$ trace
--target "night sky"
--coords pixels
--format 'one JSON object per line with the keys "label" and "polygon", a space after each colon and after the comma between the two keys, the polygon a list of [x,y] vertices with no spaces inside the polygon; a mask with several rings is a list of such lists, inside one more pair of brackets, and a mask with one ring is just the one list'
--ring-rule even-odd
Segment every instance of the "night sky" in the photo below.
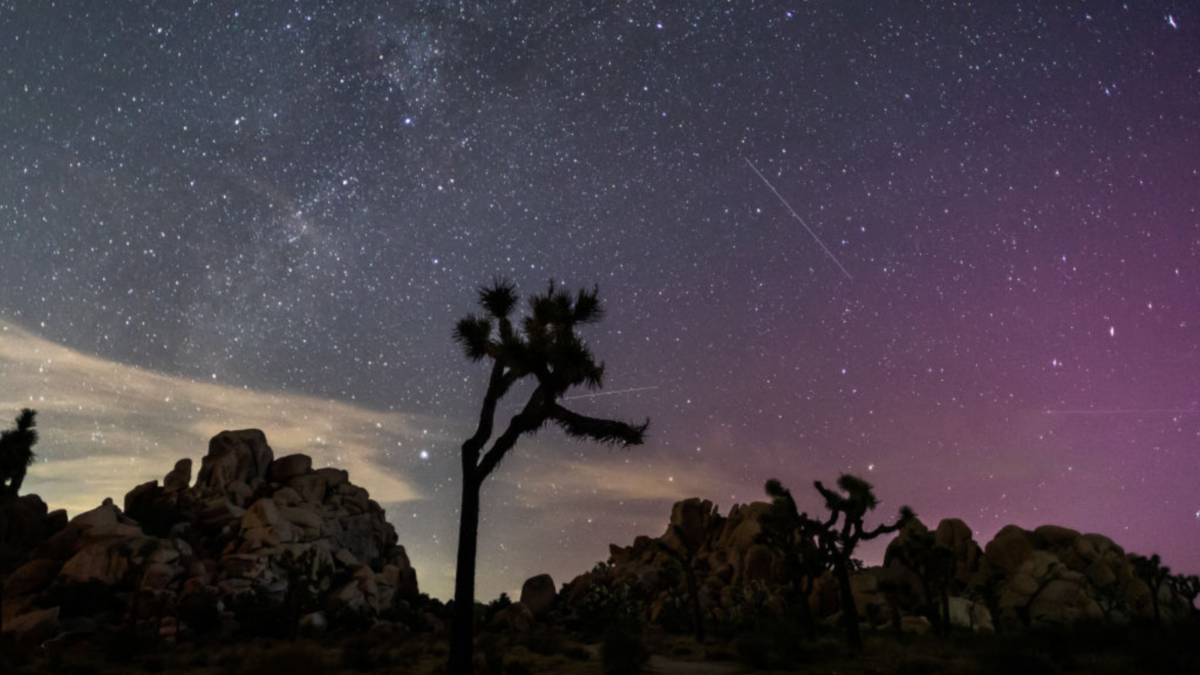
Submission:
{"label": "night sky", "polygon": [[478,593],[488,599],[543,571],[565,582],[638,534],[661,535],[673,500],[703,495],[722,507],[762,498],[763,481],[777,476],[816,511],[811,481],[853,471],[876,484],[881,518],[910,503],[926,523],[961,516],[984,542],[1005,524],[1057,524],[1108,535],[1128,550],[1159,554],[1175,571],[1200,572],[1200,7],[1193,2],[598,2],[116,2],[13,0],[0,3],[0,399],[6,420],[24,405],[38,408],[42,441],[25,487],[73,514],[165,473],[178,457],[202,457],[207,438],[226,427],[261,427],[279,455],[300,451],[349,470],[387,509],[428,593],[449,597],[457,522],[458,446],[472,431],[488,368],[466,361],[450,337],[455,320],[474,308],[475,288],[502,274],[527,292],[598,284],[609,314],[584,335],[607,367],[605,395],[568,401],[585,414],[652,421],[647,446],[624,451],[570,441],[551,428],[522,442],[485,487]]}

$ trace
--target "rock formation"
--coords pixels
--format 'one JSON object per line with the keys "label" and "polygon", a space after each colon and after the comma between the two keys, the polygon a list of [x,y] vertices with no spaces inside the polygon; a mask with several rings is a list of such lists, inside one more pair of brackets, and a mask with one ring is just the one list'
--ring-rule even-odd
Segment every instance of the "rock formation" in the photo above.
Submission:
{"label": "rock formation", "polygon": [[[929,631],[944,611],[951,626],[978,631],[1047,627],[1085,620],[1120,622],[1153,619],[1149,586],[1138,577],[1127,553],[1102,534],[1084,534],[1061,527],[1045,526],[1029,531],[1014,526],[1004,527],[986,547],[979,547],[964,521],[946,518],[933,531],[914,518],[889,545],[884,566],[864,569],[850,579],[858,615],[882,628],[899,618],[902,627]],[[639,535],[630,547],[610,546],[610,560],[566,584],[558,602],[565,613],[584,613],[600,598],[614,598],[622,588],[641,604],[646,620],[662,623],[677,620],[686,590],[679,568],[683,539],[700,543],[692,562],[699,582],[697,595],[707,621],[730,621],[754,612],[784,612],[797,580],[785,578],[784,552],[774,549],[759,535],[770,506],[764,502],[736,506],[723,518],[711,502],[693,498],[674,504],[667,532],[657,539]],[[836,619],[841,609],[837,585],[829,574],[818,580],[809,601],[809,615],[816,619]],[[1186,599],[1164,584],[1159,595],[1165,621],[1185,618],[1191,610]],[[929,556],[923,563],[914,550]]]}
{"label": "rock formation", "polygon": [[26,560],[30,552],[38,545],[65,527],[67,523],[67,513],[61,509],[51,512],[39,496],[31,494],[13,498],[0,498],[0,575],[8,574]]}
{"label": "rock formation", "polygon": [[659,622],[687,622],[687,589],[680,554],[687,546],[684,540],[694,543],[695,551],[691,561],[697,580],[697,593],[703,613],[719,620],[753,613],[766,606],[780,612],[784,604],[777,589],[786,582],[780,553],[760,543],[761,520],[770,507],[765,503],[735,505],[728,516],[721,516],[710,501],[693,498],[674,504],[666,533],[657,539],[639,535],[629,547],[610,546],[610,563],[578,577],[565,587],[559,599],[571,611],[585,611],[599,591],[607,597],[618,597],[617,589],[627,586],[631,595],[644,603],[648,620]]}
{"label": "rock formation", "polygon": [[97,611],[97,606],[69,600],[78,589],[103,589],[89,592],[121,600],[116,614],[153,612],[158,624],[172,627],[189,620],[179,610],[184,606],[209,603],[221,611],[250,599],[300,611],[324,609],[378,617],[402,599],[418,595],[417,577],[381,507],[360,487],[351,483],[345,471],[329,468],[313,469],[310,457],[295,454],[276,459],[261,430],[225,431],[212,439],[194,486],[191,482],[192,460],[180,460],[159,486],[157,480],[136,487],[126,495],[124,513],[108,499],[98,508],[77,516],[33,551],[28,562],[8,577],[2,610],[5,632],[23,632]]}

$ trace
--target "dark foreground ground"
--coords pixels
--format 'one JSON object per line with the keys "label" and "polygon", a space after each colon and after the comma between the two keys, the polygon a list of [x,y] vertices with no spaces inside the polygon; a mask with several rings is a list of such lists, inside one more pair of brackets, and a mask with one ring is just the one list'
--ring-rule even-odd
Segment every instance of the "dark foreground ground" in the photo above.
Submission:
{"label": "dark foreground ground", "polygon": [[[796,673],[829,675],[918,674],[1027,675],[1156,673],[1186,675],[1200,674],[1200,621],[1168,628],[1149,625],[1120,627],[1088,626],[1067,630],[995,636],[956,634],[947,637],[869,633],[862,654],[849,654],[838,632],[830,628],[799,632],[795,626],[766,624],[757,630],[729,638],[709,638],[703,645],[690,637],[652,632],[596,637],[568,635],[551,627],[521,639],[489,634],[481,637],[477,649],[477,672],[486,675],[575,675],[645,673],[692,675],[732,675],[740,673]],[[120,634],[33,646],[0,643],[0,674],[59,673],[81,675],[152,673],[185,673],[193,675],[323,675],[335,673],[359,673],[432,675],[443,673],[448,648],[444,635],[400,635],[382,629],[353,635],[329,635],[316,638],[284,639],[256,638],[239,642],[213,637],[174,644],[133,639]]]}

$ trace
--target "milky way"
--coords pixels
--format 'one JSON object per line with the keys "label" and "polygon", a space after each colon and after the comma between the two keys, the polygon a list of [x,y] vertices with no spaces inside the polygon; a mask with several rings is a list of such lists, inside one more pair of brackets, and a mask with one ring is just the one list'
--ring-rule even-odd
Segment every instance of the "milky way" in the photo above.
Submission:
{"label": "milky way", "polygon": [[[663,532],[671,501],[696,493],[722,506],[761,498],[763,481],[776,476],[818,507],[807,484],[848,470],[874,481],[887,515],[910,503],[926,522],[961,516],[984,541],[1003,525],[1053,523],[1106,534],[1181,571],[1200,572],[1200,11],[1190,2],[702,2],[196,2],[119,3],[0,1],[0,236],[0,320],[5,326],[0,404],[38,407],[43,436],[27,487],[48,494],[88,457],[125,457],[129,484],[161,477],[177,457],[202,455],[203,435],[228,423],[262,427],[277,449],[381,473],[371,494],[387,507],[428,591],[448,595],[456,520],[458,443],[470,433],[487,372],[463,359],[449,336],[482,282],[505,275],[525,290],[598,284],[609,315],[585,336],[607,367],[607,395],[570,401],[583,413],[652,420],[648,445],[626,453],[569,441],[549,430],[519,447],[485,490],[480,593],[493,596],[544,570],[561,582],[607,556],[607,544]],[[226,400],[191,424],[162,422],[181,411],[146,393],[103,407],[71,388],[109,391],[119,382],[180,391],[194,408]],[[78,479],[72,505],[118,495],[118,483]],[[91,432],[158,419],[117,444]],[[87,367],[55,370],[47,353]],[[304,424],[279,412],[287,404],[305,412]]]}

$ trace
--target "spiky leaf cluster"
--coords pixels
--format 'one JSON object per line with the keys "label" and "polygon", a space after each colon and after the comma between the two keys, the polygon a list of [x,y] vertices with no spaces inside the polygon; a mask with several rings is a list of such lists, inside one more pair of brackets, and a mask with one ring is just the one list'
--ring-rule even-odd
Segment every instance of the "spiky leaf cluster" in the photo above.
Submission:
{"label": "spiky leaf cluster", "polygon": [[472,314],[460,320],[455,327],[454,338],[468,359],[475,361],[490,358],[503,368],[506,376],[513,381],[533,374],[554,398],[560,398],[571,387],[583,385],[593,389],[602,387],[604,368],[576,332],[576,327],[596,323],[604,316],[596,288],[580,290],[575,296],[550,284],[545,292],[529,299],[529,314],[520,321],[520,330],[515,330],[510,317],[518,302],[515,286],[506,280],[498,279],[479,291],[479,303],[485,314]]}
{"label": "spiky leaf cluster", "polygon": [[35,456],[31,448],[38,442],[35,417],[37,412],[27,408],[22,410],[15,420],[15,427],[0,432],[0,489],[11,485],[15,489],[24,477],[27,467],[33,464]]}

